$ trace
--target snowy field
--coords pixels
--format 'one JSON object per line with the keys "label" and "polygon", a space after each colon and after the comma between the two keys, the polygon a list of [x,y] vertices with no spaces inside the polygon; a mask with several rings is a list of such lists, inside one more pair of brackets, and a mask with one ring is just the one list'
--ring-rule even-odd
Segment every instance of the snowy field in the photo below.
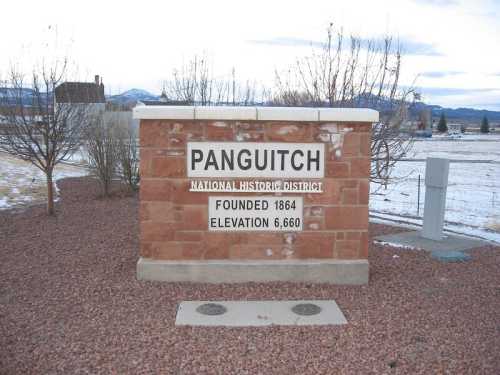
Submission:
{"label": "snowy field", "polygon": [[[393,174],[395,178],[385,189],[373,184],[371,188],[370,207],[372,216],[416,224],[421,224],[425,194],[425,164],[424,160],[428,157],[439,157],[448,158],[453,161],[450,166],[445,218],[447,230],[473,235],[495,241],[500,242],[500,135],[471,135],[458,139],[436,138],[417,140],[407,158],[420,161],[402,161],[397,164]],[[417,215],[418,179],[419,174],[421,179],[420,211]]]}
{"label": "snowy field", "polygon": [[[29,163],[0,152],[0,210],[4,209],[17,208],[39,203],[45,203],[47,191],[45,176],[42,171]],[[82,176],[88,174],[87,170],[81,167],[64,164],[59,164],[56,168],[54,174],[54,180],[56,181],[61,178]]]}

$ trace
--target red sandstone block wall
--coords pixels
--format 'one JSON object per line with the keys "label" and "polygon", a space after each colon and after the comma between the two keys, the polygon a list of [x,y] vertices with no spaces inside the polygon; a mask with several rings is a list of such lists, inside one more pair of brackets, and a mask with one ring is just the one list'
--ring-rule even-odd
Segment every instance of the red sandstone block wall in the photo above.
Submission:
{"label": "red sandstone block wall", "polygon": [[[141,161],[140,216],[141,256],[160,260],[245,259],[331,258],[338,259],[366,259],[368,255],[368,211],[371,123],[259,121],[142,120],[140,127],[140,157]],[[186,145],[187,141],[306,142],[325,142],[325,175],[322,194],[289,194],[304,196],[304,226],[302,232],[289,233],[253,232],[208,232],[208,195],[228,195],[228,193],[189,192],[189,182],[186,169]],[[277,195],[257,193],[252,195]]]}

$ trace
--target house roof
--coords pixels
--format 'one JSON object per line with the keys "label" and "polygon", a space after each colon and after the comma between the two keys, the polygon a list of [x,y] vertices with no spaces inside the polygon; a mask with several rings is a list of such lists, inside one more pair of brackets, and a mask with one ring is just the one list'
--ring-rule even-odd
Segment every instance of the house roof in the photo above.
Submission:
{"label": "house roof", "polygon": [[100,84],[84,82],[65,82],[55,88],[55,98],[57,103],[105,103],[104,86],[102,83]]}

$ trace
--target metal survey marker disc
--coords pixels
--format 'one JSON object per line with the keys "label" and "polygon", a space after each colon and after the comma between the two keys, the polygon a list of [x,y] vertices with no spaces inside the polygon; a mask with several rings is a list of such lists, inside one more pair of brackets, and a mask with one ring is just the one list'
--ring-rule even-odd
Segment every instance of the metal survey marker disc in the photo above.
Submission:
{"label": "metal survey marker disc", "polygon": [[321,311],[321,307],[315,304],[309,303],[301,303],[303,304],[298,304],[292,307],[292,309],[291,309],[295,314],[303,316],[310,316],[319,314]]}
{"label": "metal survey marker disc", "polygon": [[227,308],[220,304],[212,303],[207,303],[199,306],[196,309],[197,312],[204,315],[208,315],[212,316],[221,315],[227,312]]}

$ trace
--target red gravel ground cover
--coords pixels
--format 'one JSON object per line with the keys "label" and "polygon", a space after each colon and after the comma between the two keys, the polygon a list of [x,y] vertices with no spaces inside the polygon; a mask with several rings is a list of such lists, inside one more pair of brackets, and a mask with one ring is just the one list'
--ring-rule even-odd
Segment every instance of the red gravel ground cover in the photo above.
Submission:
{"label": "red gravel ground cover", "polygon": [[[472,251],[473,260],[465,263],[441,263],[430,258],[426,252],[402,250],[372,244],[370,253],[371,279],[368,286],[335,286],[285,283],[224,285],[173,284],[135,281],[135,267],[138,251],[137,196],[124,196],[98,200],[95,183],[89,179],[68,179],[60,182],[62,199],[57,207],[58,217],[46,218],[43,207],[34,207],[22,213],[4,212],[0,214],[0,374],[73,374],[77,373],[130,374],[155,373],[170,374],[367,374],[371,373],[398,374],[500,374],[500,248],[489,246]],[[347,326],[231,328],[175,328],[174,321],[178,302],[182,300],[327,299],[336,299],[349,322]],[[372,236],[401,229],[371,224]]]}

